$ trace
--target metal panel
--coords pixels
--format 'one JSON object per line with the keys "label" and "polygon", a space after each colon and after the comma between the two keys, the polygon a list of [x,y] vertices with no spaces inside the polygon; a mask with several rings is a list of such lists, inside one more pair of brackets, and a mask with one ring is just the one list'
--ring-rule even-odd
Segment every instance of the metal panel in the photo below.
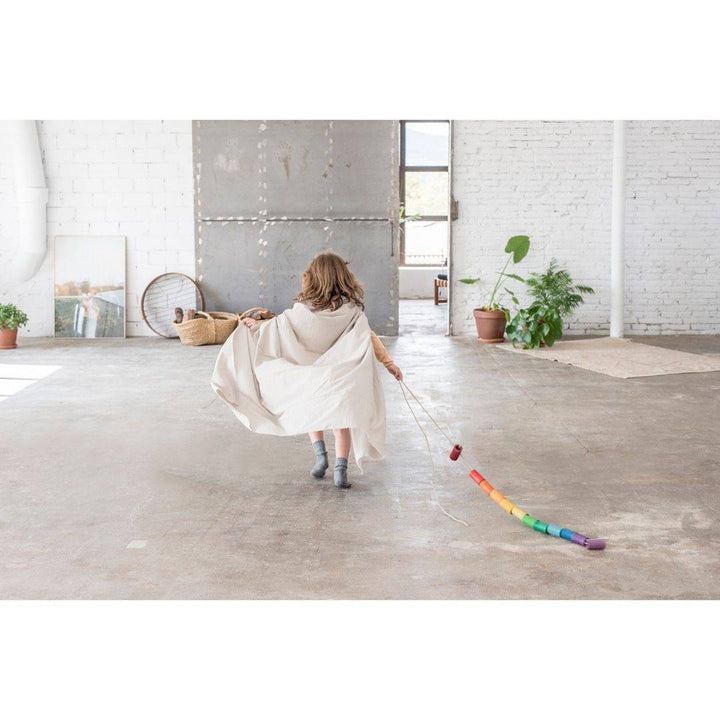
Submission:
{"label": "metal panel", "polygon": [[278,312],[290,306],[299,288],[301,274],[311,256],[324,249],[332,249],[351,260],[353,272],[366,284],[367,313],[372,327],[380,334],[397,335],[398,285],[397,250],[395,232],[399,209],[396,121],[194,121],[193,142],[195,173],[196,246],[197,275],[211,308],[238,311],[261,303]]}
{"label": "metal panel", "polygon": [[373,329],[381,335],[396,335],[398,326],[397,299],[398,275],[397,252],[391,258],[391,245],[395,242],[393,225],[387,221],[344,223],[290,222],[263,223],[259,222],[205,222],[201,224],[199,237],[200,263],[198,276],[209,308],[240,312],[260,303],[278,313],[291,306],[300,286],[302,272],[313,255],[323,250],[333,250],[349,260],[351,268],[365,287],[366,313]]}
{"label": "metal panel", "polygon": [[396,214],[397,181],[396,122],[390,121],[194,121],[194,155],[199,178],[197,197],[198,209],[202,218],[235,217],[346,217],[393,218]]}

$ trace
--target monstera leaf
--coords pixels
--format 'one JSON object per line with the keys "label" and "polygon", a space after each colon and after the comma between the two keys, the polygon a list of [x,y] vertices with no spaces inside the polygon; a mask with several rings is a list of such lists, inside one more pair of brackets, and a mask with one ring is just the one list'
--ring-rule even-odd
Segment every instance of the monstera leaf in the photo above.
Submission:
{"label": "monstera leaf", "polygon": [[522,235],[518,235],[510,238],[507,243],[505,249],[505,253],[512,253],[514,265],[516,264],[526,257],[530,247],[530,240],[528,236]]}

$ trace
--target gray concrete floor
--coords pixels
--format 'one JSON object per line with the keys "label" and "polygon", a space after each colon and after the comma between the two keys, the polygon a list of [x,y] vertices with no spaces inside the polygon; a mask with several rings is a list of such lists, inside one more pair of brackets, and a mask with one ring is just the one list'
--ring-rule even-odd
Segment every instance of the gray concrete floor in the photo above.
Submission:
{"label": "gray concrete floor", "polygon": [[[344,492],[309,477],[312,456],[306,439],[251,435],[212,396],[208,383],[217,347],[189,348],[156,338],[115,341],[22,340],[21,348],[0,355],[0,364],[59,365],[60,369],[0,402],[0,548],[0,597],[4,599],[389,598],[395,599],[546,598],[720,598],[719,372],[621,380],[563,365],[507,353],[466,340],[412,333],[386,343],[410,384],[491,483],[526,510],[543,519],[609,540],[605,552],[590,552],[566,542],[531,531],[497,508],[448,457],[447,443],[432,433],[440,499],[449,511],[471,523],[468,529],[447,519],[430,501],[430,462],[422,439],[393,380],[386,375],[390,456],[360,476],[353,470],[354,489]],[[646,338],[642,341],[709,353],[720,353],[720,336],[695,338]]]}
{"label": "gray concrete floor", "polygon": [[408,335],[443,335],[447,333],[447,303],[435,305],[433,299],[399,299],[399,334],[403,336]]}

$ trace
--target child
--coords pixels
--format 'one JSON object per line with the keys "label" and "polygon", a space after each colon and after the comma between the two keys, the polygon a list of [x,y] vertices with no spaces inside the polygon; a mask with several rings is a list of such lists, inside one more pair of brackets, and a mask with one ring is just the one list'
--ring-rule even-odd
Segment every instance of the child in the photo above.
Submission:
{"label": "child", "polygon": [[301,289],[292,308],[273,318],[261,321],[246,317],[223,346],[218,356],[211,383],[214,390],[229,406],[241,422],[254,432],[276,435],[293,435],[308,432],[317,459],[310,475],[318,479],[324,477],[328,464],[323,432],[332,428],[335,436],[334,485],[348,489],[347,466],[351,445],[358,467],[366,460],[384,457],[386,420],[383,388],[375,358],[400,382],[403,375],[369,325],[364,312],[363,289],[341,257],[331,252],[323,252],[312,260],[303,274]]}

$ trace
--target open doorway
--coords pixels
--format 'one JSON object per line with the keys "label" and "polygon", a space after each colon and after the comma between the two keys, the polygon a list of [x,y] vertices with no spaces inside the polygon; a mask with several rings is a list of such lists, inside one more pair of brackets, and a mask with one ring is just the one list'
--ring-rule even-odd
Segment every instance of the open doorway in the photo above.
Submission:
{"label": "open doorway", "polygon": [[427,121],[405,120],[400,122],[399,138],[400,146],[400,192],[401,214],[399,285],[399,334],[446,334],[448,327],[448,242],[450,203],[449,194],[450,122],[437,120]]}

